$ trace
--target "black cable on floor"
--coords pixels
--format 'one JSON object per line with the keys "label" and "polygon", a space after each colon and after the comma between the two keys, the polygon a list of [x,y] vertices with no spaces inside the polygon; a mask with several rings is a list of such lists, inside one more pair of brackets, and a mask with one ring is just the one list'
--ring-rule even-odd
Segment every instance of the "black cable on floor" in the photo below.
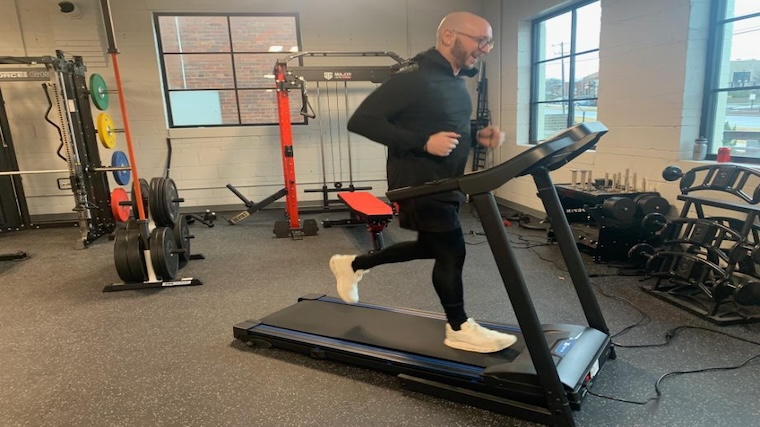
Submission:
{"label": "black cable on floor", "polygon": [[[662,396],[661,384],[664,379],[673,376],[698,373],[722,371],[734,370],[739,369],[744,367],[754,360],[760,360],[760,353],[737,365],[704,368],[682,371],[672,371],[664,374],[657,379],[654,386],[656,395],[643,401],[635,401],[608,396],[592,392],[587,389],[588,393],[593,396],[619,402],[640,405],[644,405],[655,400],[659,400]],[[760,342],[751,340],[717,330],[695,326],[679,326],[666,332],[665,337],[665,342],[653,344],[636,346],[620,346],[630,348],[657,347],[667,345],[681,330],[690,329],[702,330],[722,335],[744,342],[760,346]]]}

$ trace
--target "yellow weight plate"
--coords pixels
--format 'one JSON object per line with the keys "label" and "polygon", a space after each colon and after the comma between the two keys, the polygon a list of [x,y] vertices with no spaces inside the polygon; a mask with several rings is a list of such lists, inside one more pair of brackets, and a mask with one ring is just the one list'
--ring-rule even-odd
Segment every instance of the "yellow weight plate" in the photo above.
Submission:
{"label": "yellow weight plate", "polygon": [[105,148],[110,149],[114,148],[116,144],[115,126],[111,117],[108,113],[103,112],[98,115],[96,125],[97,127],[98,137],[101,143]]}

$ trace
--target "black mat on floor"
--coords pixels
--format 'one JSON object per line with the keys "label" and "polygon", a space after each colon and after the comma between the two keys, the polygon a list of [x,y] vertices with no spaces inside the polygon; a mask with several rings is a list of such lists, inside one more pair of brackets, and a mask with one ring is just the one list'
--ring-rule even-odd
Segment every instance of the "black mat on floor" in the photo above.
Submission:
{"label": "black mat on floor", "polygon": [[[219,219],[213,229],[197,223],[191,226],[193,252],[205,254],[206,260],[192,261],[179,273],[202,279],[203,286],[105,293],[103,286],[119,281],[113,261],[113,243],[103,238],[87,249],[76,249],[77,228],[45,229],[0,234],[0,254],[22,250],[31,256],[26,260],[0,262],[0,422],[4,426],[432,426],[531,426],[535,424],[401,389],[399,380],[392,375],[270,348],[250,348],[232,337],[233,324],[263,317],[293,304],[298,297],[313,293],[336,295],[328,261],[334,253],[358,253],[372,248],[366,227],[321,229],[318,236],[297,240],[273,238],[273,221],[284,218],[281,210],[259,212],[234,227]],[[718,327],[639,290],[641,277],[619,276],[617,267],[594,264],[584,255],[599,301],[611,329],[616,334],[645,318],[641,325],[612,339],[623,346],[666,343],[665,333],[680,325],[703,328],[679,330],[666,345],[643,348],[617,347],[617,359],[608,362],[593,387],[594,393],[642,403],[655,394],[654,383],[668,372],[737,365],[760,353],[760,346],[713,332],[717,330],[756,342],[760,340],[760,324]],[[665,377],[660,384],[661,399],[640,405],[589,396],[574,417],[578,426],[639,426],[730,427],[755,425],[760,414],[760,362],[756,359],[740,369]],[[508,230],[541,323],[586,324],[556,245],[547,245],[543,233],[514,226]],[[465,212],[463,222],[468,254],[464,276],[467,314],[479,321],[515,324],[514,315],[477,219]],[[432,261],[418,261],[375,267],[362,278],[360,293],[362,302],[438,312],[442,311],[430,281]],[[384,233],[387,245],[414,237],[393,223]]]}

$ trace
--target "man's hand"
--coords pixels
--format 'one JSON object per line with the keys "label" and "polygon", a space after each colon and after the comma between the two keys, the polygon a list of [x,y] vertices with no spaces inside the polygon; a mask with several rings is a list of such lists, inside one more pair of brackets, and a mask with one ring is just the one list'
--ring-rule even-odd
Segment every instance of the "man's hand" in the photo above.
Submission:
{"label": "man's hand", "polygon": [[456,148],[459,143],[458,139],[461,135],[455,132],[441,131],[430,136],[424,148],[426,152],[432,155],[443,157],[450,155],[452,151]]}
{"label": "man's hand", "polygon": [[477,138],[479,144],[485,147],[490,148],[496,148],[502,145],[505,139],[505,133],[500,131],[499,128],[493,125],[488,126],[478,131]]}

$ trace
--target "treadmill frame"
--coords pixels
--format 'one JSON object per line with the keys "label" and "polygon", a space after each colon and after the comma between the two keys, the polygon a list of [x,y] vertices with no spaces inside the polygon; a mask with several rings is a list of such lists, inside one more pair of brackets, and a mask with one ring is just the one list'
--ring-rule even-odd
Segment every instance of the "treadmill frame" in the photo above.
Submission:
{"label": "treadmill frame", "polygon": [[[381,352],[386,358],[378,358],[363,345],[286,330],[278,331],[273,327],[254,321],[243,322],[234,327],[234,337],[246,341],[266,341],[278,347],[307,353],[317,358],[326,358],[398,373],[405,385],[415,390],[545,424],[561,426],[575,426],[570,404],[577,408],[595,376],[610,358],[616,357],[606,324],[549,172],[563,166],[596,144],[607,129],[599,122],[579,123],[561,132],[548,140],[493,168],[454,178],[436,181],[419,186],[388,191],[388,198],[393,201],[457,190],[469,195],[478,213],[533,364],[541,393],[538,399],[525,398],[533,394],[510,383],[510,388],[492,387],[484,380],[499,372],[490,372],[481,382],[463,379],[462,369],[441,375],[429,371],[419,372],[419,362],[402,366],[392,364],[394,353],[386,349]],[[585,374],[572,390],[567,390],[560,380],[555,361],[544,337],[543,331],[506,232],[492,191],[515,177],[532,175],[555,232],[558,243],[589,326],[605,335],[596,352],[596,359],[586,367]],[[423,315],[416,311],[410,314]]]}

